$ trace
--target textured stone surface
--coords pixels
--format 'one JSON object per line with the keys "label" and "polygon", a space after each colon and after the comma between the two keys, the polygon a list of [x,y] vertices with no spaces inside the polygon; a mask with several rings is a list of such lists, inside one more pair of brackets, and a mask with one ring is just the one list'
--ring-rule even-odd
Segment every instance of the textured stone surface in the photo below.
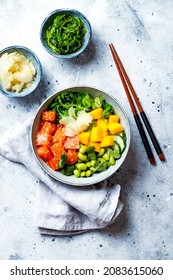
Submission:
{"label": "textured stone surface", "polygon": [[[8,161],[0,156],[0,222],[1,226],[0,237],[0,259],[173,259],[172,235],[173,231],[173,185],[172,178],[173,154],[172,150],[173,140],[173,123],[172,119],[173,105],[172,85],[173,75],[173,36],[172,32],[173,24],[173,4],[172,0],[149,1],[145,0],[120,0],[116,1],[110,0],[85,1],[75,0],[37,1],[27,0],[1,0],[0,19],[0,49],[12,45],[23,45],[28,47],[36,53],[40,59],[43,67],[43,76],[41,84],[33,96],[20,99],[10,99],[0,94],[0,108],[1,116],[0,135],[19,120],[23,121],[34,114],[44,99],[62,88],[73,85],[90,85],[103,89],[116,97],[126,111],[130,122],[132,139],[129,153],[125,162],[120,170],[110,179],[114,182],[119,182],[122,187],[121,193],[124,209],[114,225],[103,230],[95,231],[72,237],[64,237],[40,236],[33,221],[36,189],[38,182],[22,165]],[[85,14],[90,21],[93,31],[92,42],[84,54],[75,59],[66,61],[58,60],[51,56],[42,48],[39,38],[39,32],[40,26],[45,16],[55,9],[64,7],[76,8]],[[110,42],[114,43],[132,82],[166,156],[166,162],[161,163],[156,155],[157,165],[152,167],[148,161],[126,97],[108,47]]]}

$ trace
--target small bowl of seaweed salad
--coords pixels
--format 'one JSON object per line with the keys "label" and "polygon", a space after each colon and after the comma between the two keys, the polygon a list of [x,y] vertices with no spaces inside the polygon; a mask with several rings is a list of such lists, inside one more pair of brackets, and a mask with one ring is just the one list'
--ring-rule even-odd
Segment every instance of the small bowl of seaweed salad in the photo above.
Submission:
{"label": "small bowl of seaweed salad", "polygon": [[84,15],[80,12],[76,10],[66,9],[59,9],[52,12],[46,17],[41,26],[40,37],[41,43],[42,41],[43,46],[48,53],[58,58],[73,58],[81,54],[85,50],[89,43],[91,36],[92,32],[90,23]]}

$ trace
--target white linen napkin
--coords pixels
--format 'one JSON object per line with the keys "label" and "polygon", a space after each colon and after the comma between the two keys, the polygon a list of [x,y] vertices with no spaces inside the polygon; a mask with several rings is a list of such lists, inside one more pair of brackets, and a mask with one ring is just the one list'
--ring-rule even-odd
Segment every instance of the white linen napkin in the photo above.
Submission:
{"label": "white linen napkin", "polygon": [[41,234],[62,235],[68,235],[77,234],[94,229],[103,228],[113,223],[121,211],[124,205],[119,201],[120,189],[119,184],[111,185],[107,180],[93,186],[81,187],[70,186],[55,180],[44,171],[37,162],[31,148],[30,139],[30,132],[32,119],[28,119],[23,123],[18,123],[7,131],[0,139],[0,154],[7,159],[15,162],[19,162],[25,165],[27,169],[31,171],[40,181],[36,196],[36,211],[35,220]]}

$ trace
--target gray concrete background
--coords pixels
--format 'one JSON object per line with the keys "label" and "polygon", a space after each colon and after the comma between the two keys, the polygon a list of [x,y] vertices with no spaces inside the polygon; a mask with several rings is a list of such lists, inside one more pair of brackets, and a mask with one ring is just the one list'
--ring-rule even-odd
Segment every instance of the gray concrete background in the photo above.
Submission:
{"label": "gray concrete background", "polygon": [[[124,208],[115,224],[103,230],[95,231],[76,236],[63,237],[41,236],[33,221],[35,198],[38,180],[23,166],[0,157],[0,259],[124,259],[173,259],[173,226],[172,222],[173,216],[172,143],[173,119],[172,115],[173,109],[172,83],[173,77],[173,17],[172,13],[173,4],[171,0],[156,1],[122,0],[73,1],[65,0],[44,1],[18,0],[0,0],[0,49],[12,45],[23,45],[31,49],[37,54],[41,61],[43,69],[43,75],[41,83],[33,96],[20,99],[10,99],[0,94],[0,111],[1,115],[0,136],[19,120],[23,121],[29,117],[33,116],[44,99],[64,87],[83,84],[98,87],[114,95],[126,111],[130,122],[132,138],[130,150],[126,160],[120,170],[111,178],[112,182],[118,182],[122,187],[121,195]],[[40,25],[47,14],[54,10],[63,7],[76,8],[87,16],[92,26],[93,32],[92,41],[85,53],[78,58],[66,61],[53,58],[42,48],[39,38]],[[132,82],[166,156],[166,162],[160,162],[156,154],[157,166],[151,166],[148,161],[126,97],[108,47],[110,42],[114,43]]]}

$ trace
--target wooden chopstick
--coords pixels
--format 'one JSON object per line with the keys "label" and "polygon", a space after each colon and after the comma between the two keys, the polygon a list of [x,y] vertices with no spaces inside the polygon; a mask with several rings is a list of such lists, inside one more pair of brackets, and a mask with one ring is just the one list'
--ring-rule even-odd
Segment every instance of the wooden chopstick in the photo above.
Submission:
{"label": "wooden chopstick", "polygon": [[[130,105],[133,113],[134,118],[136,122],[139,132],[145,148],[147,154],[151,164],[155,164],[155,160],[149,143],[144,129],[140,118],[138,114],[132,98],[129,89],[130,89],[133,88],[130,82],[130,86],[129,85],[128,82],[126,85],[126,83],[124,72],[123,72],[121,67],[122,63],[121,64],[119,63],[120,59],[118,61],[117,56],[117,54],[113,45],[114,44],[110,44],[109,46],[115,63],[119,74],[124,88]],[[142,110],[142,108],[139,102],[139,106]],[[133,99],[137,99],[137,96],[136,98]],[[127,72],[126,75],[127,77]],[[145,125],[145,122],[144,123]]]}
{"label": "wooden chopstick", "polygon": [[153,131],[151,126],[145,113],[140,102],[132,85],[121,61],[117,53],[113,44],[110,44],[112,53],[112,55],[114,54],[124,77],[132,94],[137,106],[141,116],[145,125],[152,142],[159,157],[161,161],[164,161],[165,159],[164,155],[158,142]]}

